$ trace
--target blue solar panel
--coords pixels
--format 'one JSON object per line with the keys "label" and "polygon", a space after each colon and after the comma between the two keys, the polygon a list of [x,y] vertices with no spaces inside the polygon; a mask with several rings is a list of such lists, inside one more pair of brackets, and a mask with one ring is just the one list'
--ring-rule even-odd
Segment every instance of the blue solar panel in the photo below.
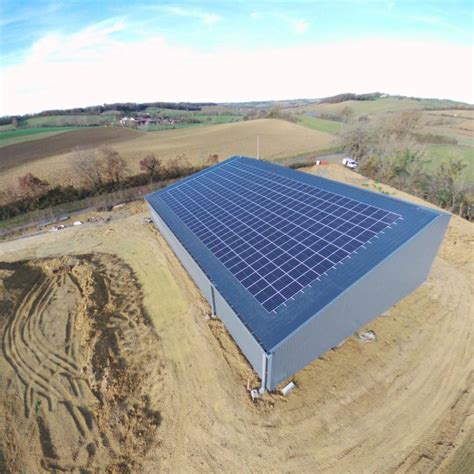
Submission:
{"label": "blue solar panel", "polygon": [[358,201],[282,175],[278,173],[256,167],[248,160],[232,160],[159,193],[166,204],[185,225],[220,261],[263,308],[269,312],[277,312],[299,293],[316,281],[326,278],[331,270],[347,261],[363,246],[368,246],[382,233],[389,231],[403,219],[400,214]]}

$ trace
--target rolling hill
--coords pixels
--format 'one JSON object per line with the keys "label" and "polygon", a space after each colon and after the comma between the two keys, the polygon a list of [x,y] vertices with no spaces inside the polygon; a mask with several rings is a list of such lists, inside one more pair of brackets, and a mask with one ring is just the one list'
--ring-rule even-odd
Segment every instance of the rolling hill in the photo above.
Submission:
{"label": "rolling hill", "polygon": [[221,159],[237,154],[256,156],[257,136],[260,136],[260,152],[262,157],[273,159],[331,148],[335,142],[333,135],[281,120],[264,119],[232,123],[145,133],[125,128],[102,127],[98,128],[85,128],[63,133],[47,138],[9,146],[2,149],[0,186],[15,183],[17,176],[30,172],[52,183],[72,183],[76,181],[71,165],[76,157],[73,149],[78,146],[94,148],[104,144],[111,144],[126,160],[132,173],[139,170],[139,161],[148,153],[154,153],[164,162],[183,154],[190,162],[200,164],[212,154],[218,154]]}

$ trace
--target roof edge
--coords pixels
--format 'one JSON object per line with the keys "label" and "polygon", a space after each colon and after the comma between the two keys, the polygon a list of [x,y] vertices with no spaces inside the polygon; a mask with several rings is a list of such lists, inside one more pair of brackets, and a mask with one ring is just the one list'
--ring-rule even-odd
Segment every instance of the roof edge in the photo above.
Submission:
{"label": "roof edge", "polygon": [[151,205],[150,201],[148,200],[148,196],[162,193],[180,185],[184,182],[188,182],[208,172],[213,169],[220,167],[229,162],[241,158],[246,158],[241,155],[234,155],[214,165],[207,167],[188,176],[186,176],[171,184],[155,191],[153,191],[145,195],[144,198]]}
{"label": "roof edge", "polygon": [[333,299],[324,306],[316,313],[301,324],[268,350],[262,347],[267,355],[271,355],[276,350],[286,341],[292,337],[300,330],[319,315],[323,311],[329,306],[337,301],[365,277],[391,258],[416,238],[423,232],[425,232],[428,228],[436,223],[441,219],[446,219],[446,226],[440,241],[440,244],[444,238],[451,216],[451,214],[444,212],[442,212],[420,229],[402,244],[360,277]]}

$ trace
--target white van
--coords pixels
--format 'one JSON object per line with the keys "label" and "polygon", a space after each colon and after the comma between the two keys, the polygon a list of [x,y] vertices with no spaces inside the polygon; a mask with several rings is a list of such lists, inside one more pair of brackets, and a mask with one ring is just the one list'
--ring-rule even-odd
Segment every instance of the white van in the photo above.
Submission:
{"label": "white van", "polygon": [[351,158],[347,157],[345,158],[343,158],[342,163],[345,167],[347,167],[351,169],[356,169],[358,165],[357,161]]}

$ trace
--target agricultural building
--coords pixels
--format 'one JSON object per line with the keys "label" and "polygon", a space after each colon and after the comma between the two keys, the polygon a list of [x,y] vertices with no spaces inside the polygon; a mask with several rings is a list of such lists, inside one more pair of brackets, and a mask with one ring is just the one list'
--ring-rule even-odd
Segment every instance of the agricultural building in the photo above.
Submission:
{"label": "agricultural building", "polygon": [[258,160],[236,156],[146,197],[154,222],[204,295],[262,381],[262,388],[270,390],[322,354],[335,346],[418,287],[426,279],[449,222],[448,214],[383,195]]}

